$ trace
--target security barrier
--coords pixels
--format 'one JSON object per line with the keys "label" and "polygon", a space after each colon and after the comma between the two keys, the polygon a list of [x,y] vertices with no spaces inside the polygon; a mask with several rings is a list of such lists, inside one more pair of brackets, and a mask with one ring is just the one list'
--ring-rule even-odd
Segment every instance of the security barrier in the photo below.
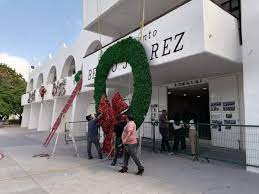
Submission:
{"label": "security barrier", "polygon": [[[173,150],[175,135],[176,134],[173,125],[174,123],[169,123],[169,142],[170,148],[169,155],[176,155],[187,156],[187,158],[196,159],[194,160],[204,159],[209,162],[212,160],[216,160],[245,166],[259,167],[259,126],[255,125],[232,125],[200,123],[195,124],[196,128],[195,135],[195,155],[192,157],[190,137],[189,139],[188,123],[183,124],[183,133],[186,145],[186,149],[182,150],[180,144],[178,151]],[[150,150],[157,153],[161,151],[161,143],[162,137],[159,131],[159,122],[144,122],[138,130],[138,134],[139,142],[141,142],[141,148],[144,149]],[[67,143],[72,140],[69,134],[72,134],[76,141],[86,140],[87,130],[87,121],[79,121],[77,122],[70,122],[66,123],[65,128],[66,135],[65,136],[65,142]]]}
{"label": "security barrier", "polygon": [[77,141],[82,141],[86,140],[88,128],[88,122],[86,121],[77,121],[75,122],[69,122],[65,123],[65,143],[68,144],[68,142],[72,141],[71,135],[72,136],[73,136],[76,142]]}

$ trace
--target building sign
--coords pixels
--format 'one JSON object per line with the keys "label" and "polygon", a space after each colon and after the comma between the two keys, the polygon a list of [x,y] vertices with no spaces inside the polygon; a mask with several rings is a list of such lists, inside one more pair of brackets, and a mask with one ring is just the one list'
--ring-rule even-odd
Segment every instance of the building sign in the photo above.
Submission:
{"label": "building sign", "polygon": [[[160,58],[164,58],[170,55],[174,55],[175,53],[180,52],[185,49],[184,48],[184,42],[186,33],[185,31],[173,34],[168,36],[164,39],[160,40],[156,40],[157,36],[159,35],[159,31],[155,29],[150,31],[146,34],[143,37],[143,43],[147,53],[151,66],[153,61],[156,61],[160,59]],[[113,78],[121,75],[130,73],[131,71],[130,65],[127,63],[124,63],[120,64],[114,64],[113,68],[111,70],[110,74],[108,78]],[[93,83],[95,78],[96,72],[96,68],[98,64],[96,61],[96,65],[92,68],[88,68],[86,78],[87,76],[87,82],[89,83]],[[155,64],[154,62],[153,65]]]}
{"label": "building sign", "polygon": [[208,83],[208,80],[206,79],[197,79],[193,80],[190,80],[186,81],[176,82],[170,85],[169,88],[175,88],[184,87],[198,85]]}
{"label": "building sign", "polygon": [[[142,42],[149,60],[150,66],[157,66],[168,63],[200,53],[204,47],[204,38],[202,33],[199,32],[203,31],[202,25],[196,25],[198,21],[193,22],[191,19],[186,22],[179,22],[180,18],[179,12],[173,11],[158,19],[144,27],[143,34],[143,38]],[[83,79],[84,77],[83,86],[93,86],[96,73],[96,68],[98,64],[98,60],[100,57],[101,51],[97,51],[97,52],[90,55],[85,58],[83,62]],[[120,64],[115,64],[108,77],[108,79],[114,78],[131,73],[130,65],[126,63]],[[130,36],[135,38],[139,38],[140,31],[138,30],[123,38],[127,38]],[[188,13],[188,10],[192,7],[187,5],[178,9],[184,12]],[[108,48],[104,47],[102,53]],[[109,46],[117,43],[115,42]],[[194,20],[198,18],[193,18]]]}

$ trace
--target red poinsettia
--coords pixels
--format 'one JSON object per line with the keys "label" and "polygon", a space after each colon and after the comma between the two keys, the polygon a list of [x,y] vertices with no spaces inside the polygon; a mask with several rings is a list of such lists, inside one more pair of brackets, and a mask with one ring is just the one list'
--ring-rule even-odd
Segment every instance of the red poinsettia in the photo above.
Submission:
{"label": "red poinsettia", "polygon": [[[114,126],[116,123],[115,116],[128,109],[128,105],[123,101],[123,98],[119,92],[115,92],[115,93],[112,98],[112,107],[110,104],[106,96],[103,96],[101,100],[99,105],[98,112],[101,114],[99,118],[100,125],[102,128],[105,135],[105,138],[103,144],[103,152],[106,153],[110,153],[112,149],[112,145],[113,137]],[[125,115],[121,117],[122,121],[126,119]]]}

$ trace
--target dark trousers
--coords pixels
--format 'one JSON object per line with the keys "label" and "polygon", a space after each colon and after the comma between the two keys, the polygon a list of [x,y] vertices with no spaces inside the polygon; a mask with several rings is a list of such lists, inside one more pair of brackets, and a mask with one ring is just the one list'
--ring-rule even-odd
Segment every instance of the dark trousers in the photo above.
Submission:
{"label": "dark trousers", "polygon": [[124,145],[124,164],[123,168],[126,169],[128,169],[128,165],[130,157],[131,157],[137,166],[138,167],[138,171],[139,170],[145,169],[144,168],[140,160],[137,155],[138,145],[136,144],[126,144],[128,145]]}
{"label": "dark trousers", "polygon": [[88,136],[87,147],[88,157],[92,157],[91,149],[92,147],[92,143],[94,144],[98,153],[99,157],[102,157],[102,153],[101,148],[98,137],[93,137],[89,138]]}
{"label": "dark trousers", "polygon": [[159,130],[162,137],[161,146],[161,151],[166,151],[167,149],[168,153],[171,149],[168,141],[169,137],[168,139],[169,135],[169,131],[168,129],[164,129],[160,128]]}
{"label": "dark trousers", "polygon": [[178,151],[178,147],[180,141],[181,143],[181,150],[185,150],[186,148],[185,134],[185,130],[184,128],[180,128],[182,129],[175,130],[175,135],[174,140],[173,151]]}
{"label": "dark trousers", "polygon": [[117,160],[119,156],[120,146],[122,146],[122,141],[121,137],[116,137],[115,142],[115,152],[113,162],[114,163],[116,164]]}

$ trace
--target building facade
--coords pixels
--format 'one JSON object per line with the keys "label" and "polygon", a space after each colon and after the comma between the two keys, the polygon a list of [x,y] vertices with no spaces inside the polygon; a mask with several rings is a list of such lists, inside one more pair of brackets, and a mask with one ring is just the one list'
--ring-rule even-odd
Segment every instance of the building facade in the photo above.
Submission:
{"label": "building facade", "polygon": [[[83,87],[62,122],[60,130],[64,129],[64,122],[85,120],[86,115],[95,112],[95,104],[93,96],[94,90],[93,86],[98,62],[102,53],[118,41],[128,37],[141,38],[147,55],[149,59],[153,85],[152,98],[149,111],[145,118],[147,122],[158,118],[159,113],[164,109],[168,110],[169,117],[172,121],[177,114],[194,113],[199,115],[199,122],[217,124],[231,124],[254,125],[259,124],[259,104],[257,100],[259,96],[258,75],[259,47],[256,43],[259,29],[255,24],[259,15],[259,11],[256,7],[256,0],[165,0],[161,1],[153,0],[83,0],[83,29],[78,39],[71,46],[61,48],[57,55],[53,57],[40,67],[30,73],[27,89],[27,93],[22,96],[23,113],[22,126],[31,129],[50,130],[61,110],[65,105],[75,86],[74,77],[75,73],[82,70],[83,74]],[[244,143],[250,142],[251,134],[259,140],[259,130],[238,128],[233,129],[225,127],[220,129],[211,127],[202,130],[200,135],[212,145],[229,149],[240,149],[246,151],[247,170],[258,172],[259,160],[259,143]],[[107,81],[107,93],[109,98],[118,89],[129,103],[133,92],[131,69],[130,64],[114,64]],[[48,90],[42,100],[39,91],[42,85]],[[145,128],[143,134],[148,138],[152,136],[151,128]],[[143,17],[145,22],[143,29],[139,27]],[[227,141],[229,137],[234,138],[236,141]],[[158,130],[155,138],[160,138]]]}

